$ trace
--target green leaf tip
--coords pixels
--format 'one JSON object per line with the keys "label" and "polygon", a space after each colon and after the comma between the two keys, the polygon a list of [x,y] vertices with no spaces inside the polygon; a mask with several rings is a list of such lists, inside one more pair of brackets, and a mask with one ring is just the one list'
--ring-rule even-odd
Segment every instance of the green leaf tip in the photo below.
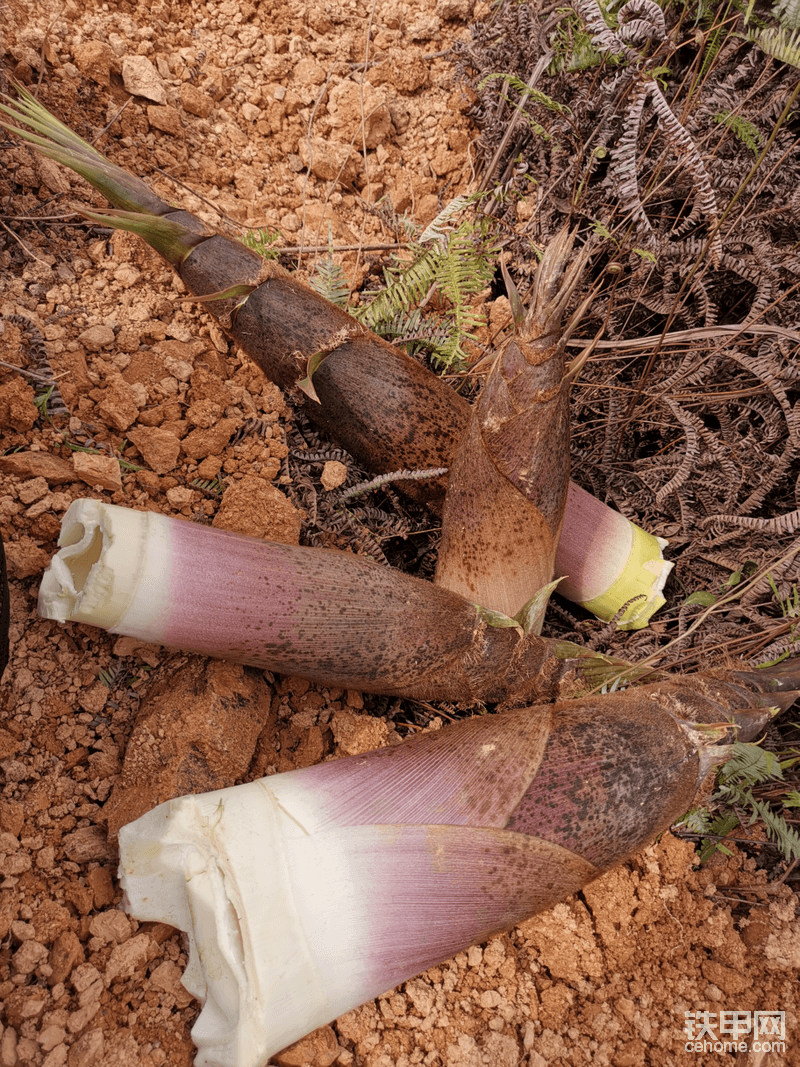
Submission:
{"label": "green leaf tip", "polygon": [[16,121],[26,124],[36,131],[39,136],[38,140],[28,131],[3,123],[6,128],[35,143],[55,146],[89,155],[99,162],[108,163],[104,156],[82,139],[44,107],[22,86],[12,82],[13,87],[18,95],[18,99],[14,100],[4,94],[0,94],[5,103],[0,105],[0,110]]}
{"label": "green leaf tip", "polygon": [[208,239],[208,235],[192,231],[183,225],[172,220],[153,215],[119,210],[110,210],[106,212],[97,212],[81,208],[81,213],[87,218],[101,225],[132,232],[141,238],[174,267],[178,267],[198,245]]}
{"label": "green leaf tip", "polygon": [[312,381],[314,374],[330,353],[326,350],[320,350],[310,356],[307,362],[307,374],[303,379],[297,382],[297,387],[313,401],[318,404],[322,404],[316,391]]}
{"label": "green leaf tip", "polygon": [[[297,387],[313,401],[321,405],[321,402],[312,381],[314,374],[329,356],[359,332],[357,327],[348,325],[340,328],[326,341],[322,347],[308,358],[306,364],[306,377],[297,382]],[[301,359],[303,354],[299,354]]]}
{"label": "green leaf tip", "polygon": [[544,618],[551,594],[564,579],[563,576],[547,584],[537,591],[520,610],[515,617],[522,627],[524,634],[532,633],[540,634]]}
{"label": "green leaf tip", "polygon": [[242,298],[237,304],[237,309],[245,303],[247,298],[254,292],[257,287],[255,284],[243,283],[230,286],[223,290],[201,296],[192,296],[190,299],[195,302],[204,303]]}
{"label": "green leaf tip", "polygon": [[[115,165],[58,119],[21,86],[13,85],[19,99],[13,100],[6,95],[1,95],[0,111],[17,123],[0,122],[1,126],[29,143],[41,154],[70,169],[81,176],[117,208],[129,211],[161,215],[174,210],[171,206],[155,194],[145,182]],[[16,124],[32,127],[27,130]]]}
{"label": "green leaf tip", "polygon": [[480,619],[490,626],[496,628],[515,628],[522,636],[523,630],[518,619],[510,617],[499,611],[492,609],[486,608],[478,604],[473,604],[476,610]]}

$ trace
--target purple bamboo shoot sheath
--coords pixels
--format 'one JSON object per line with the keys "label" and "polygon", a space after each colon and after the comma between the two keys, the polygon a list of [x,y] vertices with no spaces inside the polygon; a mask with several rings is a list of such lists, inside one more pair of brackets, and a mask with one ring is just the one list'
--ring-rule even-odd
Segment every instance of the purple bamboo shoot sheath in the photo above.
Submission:
{"label": "purple bamboo shoot sheath", "polygon": [[555,574],[566,575],[557,588],[560,594],[582,606],[603,620],[610,620],[627,604],[619,623],[619,629],[639,629],[646,625],[651,617],[666,601],[662,594],[666,580],[674,565],[663,559],[662,550],[668,542],[648,533],[574,484],[570,484],[561,536],[556,554]]}
{"label": "purple bamboo shoot sheath", "polygon": [[42,579],[38,608],[45,618],[91,623],[117,633],[189,651],[242,662],[336,686],[430,700],[502,702],[511,699],[554,699],[562,681],[614,662],[571,645],[488,625],[477,607],[456,594],[345,552],[272,543],[149,512],[137,511],[86,499],[73,502],[63,518],[59,551]]}
{"label": "purple bamboo shoot sheath", "polygon": [[[364,467],[377,473],[447,467],[470,419],[471,407],[444,382],[274,264],[269,264],[235,240],[208,232],[204,224],[189,212],[179,211],[153,193],[143,182],[113,164],[51,115],[23,89],[19,101],[0,104],[0,110],[18,122],[33,126],[35,133],[9,126],[44,154],[79,173],[127,215],[105,216],[108,225],[132,229],[164,256],[195,295],[208,296],[241,284],[253,289],[241,307],[241,297],[209,301],[207,307],[269,379],[290,390],[305,376],[308,358],[318,351],[331,349],[312,379],[321,403],[305,400],[306,413],[345,447]],[[671,565],[663,561],[659,541],[630,524],[620,525],[613,510],[572,485],[569,492],[562,539],[557,551],[555,572],[568,577],[567,594],[608,620],[636,593],[645,595],[624,614],[630,628],[642,627],[664,601],[660,594]],[[406,493],[441,512],[447,479],[401,482]],[[589,591],[582,587],[587,512],[591,528],[602,526],[613,540],[595,541]],[[598,588],[598,578],[609,584]]]}
{"label": "purple bamboo shoot sheath", "polygon": [[190,957],[183,983],[204,1005],[192,1035],[198,1047],[197,1067],[260,1067],[274,1053],[310,1031],[418,973],[564,899],[643,846],[688,808],[707,769],[727,754],[714,728],[707,735],[680,717],[689,706],[707,720],[737,714],[744,736],[752,736],[771,718],[762,696],[712,678],[708,699],[693,681],[474,718],[386,749],[163,804],[120,830],[121,872],[126,907],[137,919],[171,923],[189,933]]}

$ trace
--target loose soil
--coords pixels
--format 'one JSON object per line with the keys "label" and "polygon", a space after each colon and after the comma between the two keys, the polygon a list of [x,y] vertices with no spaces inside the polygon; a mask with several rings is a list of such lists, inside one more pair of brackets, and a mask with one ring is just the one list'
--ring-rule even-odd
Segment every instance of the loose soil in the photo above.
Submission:
{"label": "loose soil", "polygon": [[[86,227],[70,214],[72,203],[101,203],[82,181],[8,139],[3,143],[0,359],[58,379],[64,410],[44,419],[34,404],[35,380],[4,370],[0,376],[0,530],[7,546],[12,596],[12,657],[0,699],[0,1063],[5,1067],[188,1067],[194,1060],[189,1032],[199,1008],[179,983],[187,959],[180,933],[163,924],[138,923],[119,909],[116,833],[121,825],[171,796],[223,786],[396,742],[413,729],[442,729],[446,711],[401,709],[397,704],[150,647],[85,626],[46,623],[35,613],[39,579],[55,548],[61,517],[73,499],[86,496],[295,543],[305,519],[287,467],[292,415],[285,399],[228,341],[210,316],[189,301],[172,272],[135,238]],[[489,9],[470,0],[376,3],[368,14],[353,0],[292,4],[264,2],[32,3],[10,0],[1,10],[6,69],[79,133],[168,197],[220,228],[234,223],[280,230],[282,244],[354,245],[338,258],[356,289],[370,263],[356,248],[395,240],[369,206],[388,195],[395,210],[424,223],[471,181],[469,102],[443,52]],[[786,1011],[787,1049],[764,1064],[800,1063],[800,924],[791,886],[770,884],[753,848],[717,856],[700,870],[692,844],[667,834],[659,842],[555,909],[462,954],[326,1026],[273,1060],[276,1064],[355,1067],[561,1067],[586,1063],[626,1067],[735,1062],[731,1054],[685,1052],[684,1012]],[[311,474],[319,498],[328,492],[321,462]]]}

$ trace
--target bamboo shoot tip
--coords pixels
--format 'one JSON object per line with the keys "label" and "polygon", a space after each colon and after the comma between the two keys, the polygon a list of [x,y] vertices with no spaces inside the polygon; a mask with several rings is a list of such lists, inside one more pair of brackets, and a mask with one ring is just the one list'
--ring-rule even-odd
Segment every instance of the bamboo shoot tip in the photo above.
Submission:
{"label": "bamboo shoot tip", "polygon": [[667,602],[662,591],[674,564],[663,558],[662,549],[669,543],[665,540],[654,536],[631,523],[631,545],[629,557],[621,572],[605,592],[587,601],[582,602],[582,606],[601,619],[608,621],[612,619],[624,608],[619,625],[619,630],[637,630],[647,626],[651,618]]}

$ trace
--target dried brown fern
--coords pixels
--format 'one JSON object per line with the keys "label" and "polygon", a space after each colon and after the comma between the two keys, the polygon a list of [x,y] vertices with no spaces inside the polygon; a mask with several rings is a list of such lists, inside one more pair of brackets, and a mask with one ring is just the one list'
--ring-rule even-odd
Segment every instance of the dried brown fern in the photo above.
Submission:
{"label": "dried brown fern", "polygon": [[[702,38],[677,9],[663,11],[649,0],[624,5],[613,26],[593,0],[574,0],[572,14],[561,8],[547,24],[531,5],[501,4],[490,33],[479,30],[460,54],[461,74],[476,86],[492,71],[511,72],[525,84],[536,74],[536,88],[571,112],[569,122],[563,113],[517,96],[513,130],[508,104],[497,106],[497,80],[483,83],[474,108],[485,159],[504,183],[503,220],[508,226],[509,267],[522,291],[529,275],[530,241],[546,241],[569,216],[597,234],[591,272],[604,282],[581,327],[583,337],[603,330],[610,343],[584,369],[573,393],[573,476],[623,512],[671,539],[678,578],[686,589],[719,589],[747,560],[761,566],[791,550],[800,498],[797,475],[800,362],[798,277],[800,273],[800,170],[796,129],[778,123],[797,86],[798,72],[735,34],[743,26],[726,6],[704,24]],[[745,612],[709,620],[702,636],[688,634],[687,646],[713,645],[717,632],[752,640],[779,624],[773,595],[764,584]],[[535,214],[515,215],[515,203],[531,193],[531,176],[539,178]],[[540,51],[516,39],[521,25],[531,27]],[[678,609],[665,615],[666,637],[681,626]],[[660,639],[640,634],[636,644],[652,653]],[[545,49],[555,56],[547,71],[536,70]]]}

